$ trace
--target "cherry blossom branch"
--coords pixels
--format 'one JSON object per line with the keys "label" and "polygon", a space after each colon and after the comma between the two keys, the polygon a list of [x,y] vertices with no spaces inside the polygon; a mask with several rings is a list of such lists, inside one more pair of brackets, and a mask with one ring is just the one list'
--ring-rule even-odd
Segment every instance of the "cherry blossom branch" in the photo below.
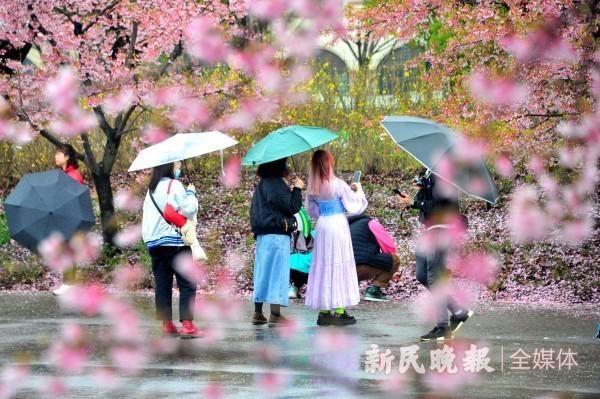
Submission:
{"label": "cherry blossom branch", "polygon": [[89,141],[89,137],[88,133],[84,133],[80,135],[82,140],[84,150],[86,155],[89,162],[89,167],[94,171],[98,171],[98,165],[95,156],[93,152]]}
{"label": "cherry blossom branch", "polygon": [[137,38],[139,22],[135,20],[132,24],[132,31],[130,36],[129,47],[129,51],[126,58],[125,62],[125,66],[129,67],[130,68],[134,66],[132,60],[132,59],[134,55]]}

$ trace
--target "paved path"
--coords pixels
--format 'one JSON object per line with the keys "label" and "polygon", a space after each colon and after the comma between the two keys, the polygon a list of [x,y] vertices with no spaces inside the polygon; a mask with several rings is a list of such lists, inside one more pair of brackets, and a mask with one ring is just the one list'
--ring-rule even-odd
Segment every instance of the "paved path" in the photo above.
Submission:
{"label": "paved path", "polygon": [[[244,320],[226,326],[225,339],[204,347],[195,340],[182,341],[179,357],[171,355],[156,359],[136,377],[127,377],[121,389],[111,390],[96,386],[90,377],[74,376],[66,379],[73,398],[198,398],[203,386],[210,382],[226,385],[226,397],[245,398],[266,396],[256,388],[256,381],[275,365],[288,377],[288,387],[276,397],[288,398],[321,397],[381,397],[381,381],[387,377],[384,372],[371,374],[364,371],[365,350],[374,344],[396,356],[392,364],[394,373],[398,375],[400,348],[418,344],[419,358],[426,368],[425,379],[407,371],[402,397],[413,398],[422,397],[429,390],[425,380],[436,372],[429,370],[431,349],[440,348],[435,344],[418,342],[418,336],[425,331],[405,304],[385,303],[361,303],[353,312],[360,323],[345,329],[352,345],[341,353],[319,353],[316,335],[321,330],[314,323],[317,315],[295,302],[285,313],[297,320],[301,328],[296,337],[287,342],[267,326],[253,327]],[[489,365],[494,371],[477,373],[478,381],[453,395],[462,398],[524,398],[540,396],[550,392],[569,392],[578,398],[600,398],[600,342],[594,336],[600,317],[598,307],[582,306],[569,311],[532,308],[527,305],[505,304],[480,305],[475,316],[460,332],[460,337],[480,348],[489,348]],[[0,365],[10,363],[25,353],[31,354],[34,374],[18,397],[23,398],[38,397],[37,390],[53,372],[41,355],[64,322],[76,320],[99,332],[106,328],[106,320],[90,318],[73,319],[62,313],[54,297],[47,293],[23,294],[0,294]],[[553,360],[559,351],[578,353],[572,357],[578,363],[567,370],[567,363],[558,370],[558,363],[550,362],[556,369],[515,370],[516,360],[509,357],[519,350],[530,356],[528,366],[533,365],[535,351],[554,349]],[[257,353],[268,347],[279,348],[280,356],[269,365]],[[152,298],[140,296],[134,298],[137,307],[151,314]],[[92,371],[103,364],[103,358],[96,355],[87,370]],[[339,378],[340,373],[328,371],[341,369],[353,378]],[[157,327],[149,318],[144,327],[151,331]],[[242,307],[248,316],[253,308],[246,301]],[[458,357],[455,364],[462,367]]]}

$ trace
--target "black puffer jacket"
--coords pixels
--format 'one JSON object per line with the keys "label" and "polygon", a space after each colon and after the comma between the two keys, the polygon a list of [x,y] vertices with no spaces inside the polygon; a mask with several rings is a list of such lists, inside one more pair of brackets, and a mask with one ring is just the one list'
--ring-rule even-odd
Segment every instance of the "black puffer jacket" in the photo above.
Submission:
{"label": "black puffer jacket", "polygon": [[381,270],[389,272],[392,268],[393,264],[393,259],[390,254],[382,253],[379,245],[375,237],[371,231],[368,225],[371,218],[364,214],[353,216],[348,218],[355,261],[356,265],[366,265],[374,267]]}
{"label": "black puffer jacket", "polygon": [[291,190],[281,177],[267,177],[261,179],[254,192],[252,200],[250,213],[252,230],[255,236],[269,234],[278,234],[289,235],[293,231],[292,227],[295,222],[294,214],[298,212],[302,205],[302,196],[301,191],[298,187]]}

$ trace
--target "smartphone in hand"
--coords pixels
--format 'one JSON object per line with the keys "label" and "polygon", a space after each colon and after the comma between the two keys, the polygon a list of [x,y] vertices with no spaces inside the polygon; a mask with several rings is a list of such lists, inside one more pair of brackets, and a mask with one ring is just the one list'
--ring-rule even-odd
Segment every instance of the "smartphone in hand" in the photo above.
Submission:
{"label": "smartphone in hand", "polygon": [[360,181],[362,173],[361,171],[355,171],[353,177],[352,182],[355,183],[360,183]]}

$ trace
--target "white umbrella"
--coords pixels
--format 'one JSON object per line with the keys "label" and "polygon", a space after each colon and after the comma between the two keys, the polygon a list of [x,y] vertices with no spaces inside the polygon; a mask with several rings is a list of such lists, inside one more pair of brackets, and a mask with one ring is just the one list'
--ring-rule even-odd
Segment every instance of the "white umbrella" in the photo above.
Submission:
{"label": "white umbrella", "polygon": [[140,152],[128,170],[130,172],[153,167],[178,161],[184,160],[227,148],[237,144],[236,140],[218,131],[195,133],[179,133],[159,143],[144,149]]}

